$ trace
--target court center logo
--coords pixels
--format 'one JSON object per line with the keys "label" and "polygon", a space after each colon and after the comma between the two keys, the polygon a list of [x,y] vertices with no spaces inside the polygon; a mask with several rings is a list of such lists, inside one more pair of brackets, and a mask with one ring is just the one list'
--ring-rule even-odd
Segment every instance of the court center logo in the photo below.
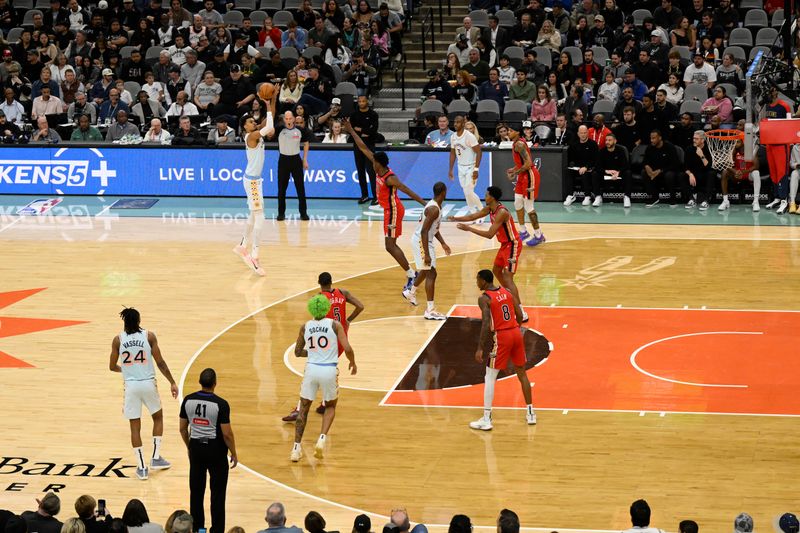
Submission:
{"label": "court center logo", "polygon": [[676,262],[677,256],[665,256],[656,258],[644,264],[633,266],[629,265],[634,261],[634,256],[616,256],[596,265],[580,270],[573,279],[561,279],[561,287],[574,287],[579,290],[589,287],[596,286],[605,287],[608,282],[620,277],[643,276],[671,266]]}
{"label": "court center logo", "polygon": [[117,171],[108,167],[108,162],[102,152],[95,148],[60,148],[53,153],[52,158],[44,159],[30,159],[0,160],[0,189],[5,189],[11,192],[22,194],[33,192],[34,188],[43,185],[50,185],[56,194],[90,194],[103,195],[109,185],[109,179],[117,178]]}

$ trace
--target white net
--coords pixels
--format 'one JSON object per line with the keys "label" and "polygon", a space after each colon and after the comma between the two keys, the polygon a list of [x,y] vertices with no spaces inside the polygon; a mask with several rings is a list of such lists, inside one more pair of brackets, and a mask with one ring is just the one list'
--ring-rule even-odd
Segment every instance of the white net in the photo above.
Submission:
{"label": "white net", "polygon": [[733,157],[737,142],[742,136],[741,132],[734,130],[720,130],[713,132],[707,132],[705,140],[712,157],[712,167],[716,170],[721,172],[734,167],[734,157]]}

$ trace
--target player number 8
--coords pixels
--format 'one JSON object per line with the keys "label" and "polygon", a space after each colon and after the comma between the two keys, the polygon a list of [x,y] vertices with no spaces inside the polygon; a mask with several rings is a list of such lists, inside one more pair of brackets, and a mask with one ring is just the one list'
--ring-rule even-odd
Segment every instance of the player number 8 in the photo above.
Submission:
{"label": "player number 8", "polygon": [[510,312],[508,305],[503,305],[502,304],[501,309],[504,320],[510,320],[511,317]]}

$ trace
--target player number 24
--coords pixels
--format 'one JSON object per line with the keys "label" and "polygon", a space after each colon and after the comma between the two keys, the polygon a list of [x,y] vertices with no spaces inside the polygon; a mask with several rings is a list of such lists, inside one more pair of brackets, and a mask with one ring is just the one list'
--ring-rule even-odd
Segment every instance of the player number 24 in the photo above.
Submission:
{"label": "player number 24", "polygon": [[126,351],[121,354],[123,357],[123,364],[129,365],[138,363],[142,364],[146,362],[146,359],[143,351],[141,349],[137,354],[132,357],[131,353]]}

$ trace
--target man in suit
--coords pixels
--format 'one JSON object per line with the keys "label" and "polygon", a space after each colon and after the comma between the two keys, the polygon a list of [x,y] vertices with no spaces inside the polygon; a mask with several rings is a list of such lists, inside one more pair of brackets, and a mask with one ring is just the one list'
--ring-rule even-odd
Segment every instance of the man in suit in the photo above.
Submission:
{"label": "man in suit", "polygon": [[504,50],[510,43],[510,34],[508,29],[499,26],[499,18],[495,15],[488,16],[489,26],[483,30],[483,40],[487,43],[491,43],[492,47],[497,51],[498,57],[503,54]]}
{"label": "man in suit", "polygon": [[456,32],[456,40],[458,39],[459,35],[463,34],[467,36],[469,47],[474,47],[477,40],[480,37],[481,31],[479,28],[473,26],[471,18],[467,15],[463,20],[463,26],[459,28]]}

